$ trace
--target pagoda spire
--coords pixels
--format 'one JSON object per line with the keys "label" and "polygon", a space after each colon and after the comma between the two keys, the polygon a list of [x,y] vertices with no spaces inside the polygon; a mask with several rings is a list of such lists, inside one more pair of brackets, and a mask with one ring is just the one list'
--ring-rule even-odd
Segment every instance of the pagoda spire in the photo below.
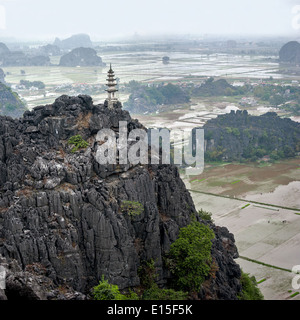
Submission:
{"label": "pagoda spire", "polygon": [[108,88],[107,87],[106,91],[108,94],[106,101],[108,102],[108,107],[110,108],[114,108],[114,102],[115,104],[118,100],[115,94],[118,90],[116,89],[116,85],[117,85],[115,76],[110,62],[110,69],[108,70],[107,77],[107,84],[106,84]]}

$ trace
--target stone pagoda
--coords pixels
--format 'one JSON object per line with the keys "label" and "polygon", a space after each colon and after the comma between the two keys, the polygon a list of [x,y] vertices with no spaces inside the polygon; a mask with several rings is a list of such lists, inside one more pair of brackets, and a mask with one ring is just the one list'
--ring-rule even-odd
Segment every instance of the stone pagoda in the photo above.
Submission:
{"label": "stone pagoda", "polygon": [[115,76],[111,66],[111,63],[109,71],[108,69],[107,82],[106,86],[107,84],[108,89],[106,89],[106,90],[108,94],[107,100],[106,98],[108,108],[110,108],[110,109],[114,108],[114,103],[115,105],[118,101],[118,99],[115,95],[115,94],[118,90],[116,89],[116,85],[117,85]]}

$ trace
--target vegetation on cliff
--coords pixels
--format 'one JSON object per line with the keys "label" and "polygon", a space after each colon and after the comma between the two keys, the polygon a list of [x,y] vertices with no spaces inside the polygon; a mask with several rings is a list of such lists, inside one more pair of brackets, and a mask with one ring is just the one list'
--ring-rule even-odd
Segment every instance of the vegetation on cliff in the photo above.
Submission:
{"label": "vegetation on cliff", "polygon": [[[209,281],[209,277],[213,277],[218,268],[212,261],[211,251],[212,245],[212,240],[215,236],[213,230],[208,226],[195,220],[186,227],[181,228],[179,236],[171,246],[169,252],[166,256],[166,265],[173,275],[172,279],[167,286],[161,287],[156,283],[158,276],[154,259],[142,262],[138,270],[140,281],[140,286],[132,289],[126,290],[121,293],[117,285],[111,285],[102,275],[102,280],[92,290],[94,300],[185,300],[192,297],[200,290],[205,280]],[[257,285],[255,277],[241,271],[241,290],[237,295],[238,300],[263,300],[264,298]]]}
{"label": "vegetation on cliff", "polygon": [[83,148],[87,148],[89,144],[88,143],[88,142],[83,139],[81,135],[77,135],[70,137],[68,141],[68,144],[73,145],[73,149],[72,147],[71,151],[73,153]]}
{"label": "vegetation on cliff", "polygon": [[209,227],[194,220],[190,225],[181,229],[178,237],[174,243],[171,246],[168,256],[167,264],[171,272],[175,277],[176,288],[177,287],[183,290],[192,291],[200,290],[201,285],[210,272],[212,259],[211,256],[212,239],[214,238],[214,233]]}
{"label": "vegetation on cliff", "polygon": [[187,299],[188,295],[200,290],[202,284],[209,275],[212,268],[212,261],[211,252],[212,244],[211,240],[214,238],[214,234],[210,227],[194,220],[191,224],[180,229],[179,236],[171,246],[169,252],[166,256],[166,266],[173,275],[172,281],[167,287],[161,288],[157,285],[156,281],[158,277],[155,266],[155,260],[143,261],[138,270],[141,283],[139,288],[135,288],[138,294],[128,296],[120,293],[117,286],[111,285],[103,278],[97,286],[93,288],[94,299],[99,300],[119,300],[130,299],[153,300],[182,300]]}
{"label": "vegetation on cliff", "polygon": [[243,272],[242,271],[241,281],[242,287],[242,291],[238,296],[239,300],[263,300],[264,298],[261,292],[257,286],[257,284],[256,280],[254,276],[248,276],[250,275]]}
{"label": "vegetation on cliff", "polygon": [[247,111],[233,111],[229,114],[221,115],[214,119],[210,120],[204,125],[206,145],[205,157],[206,161],[255,161],[266,156],[272,160],[276,160],[295,156],[300,150],[300,124],[295,122],[288,118],[284,119],[278,117],[276,113],[270,112],[260,116],[255,116],[249,115]]}

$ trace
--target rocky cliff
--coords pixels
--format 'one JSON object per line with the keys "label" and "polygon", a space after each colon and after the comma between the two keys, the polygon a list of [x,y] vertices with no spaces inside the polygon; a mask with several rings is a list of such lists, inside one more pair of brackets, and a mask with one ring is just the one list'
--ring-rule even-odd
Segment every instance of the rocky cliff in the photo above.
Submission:
{"label": "rocky cliff", "polygon": [[[26,111],[23,117],[16,120],[0,116],[0,264],[6,268],[6,290],[0,290],[1,299],[87,299],[91,288],[96,285],[103,275],[112,283],[117,284],[120,289],[139,286],[138,268],[142,262],[154,259],[160,285],[164,285],[170,276],[163,262],[163,257],[177,237],[180,228],[190,223],[192,215],[198,217],[191,197],[179,175],[178,168],[170,165],[102,166],[94,159],[99,144],[95,139],[96,133],[103,128],[112,128],[118,135],[118,124],[120,120],[128,122],[128,131],[143,127],[138,121],[131,118],[128,112],[123,110],[120,103],[112,110],[105,105],[94,105],[90,96],[61,96],[51,105],[37,107],[32,111]],[[215,272],[207,279],[197,297],[203,299],[235,299],[241,289],[240,280],[241,270],[234,260],[238,255],[233,236],[226,228],[220,228],[209,222],[216,235],[212,248],[212,255],[215,266]],[[137,216],[130,216],[122,210],[122,201],[136,201],[143,205],[143,212]],[[69,137],[80,134],[88,143],[89,147],[73,152],[68,142]]]}

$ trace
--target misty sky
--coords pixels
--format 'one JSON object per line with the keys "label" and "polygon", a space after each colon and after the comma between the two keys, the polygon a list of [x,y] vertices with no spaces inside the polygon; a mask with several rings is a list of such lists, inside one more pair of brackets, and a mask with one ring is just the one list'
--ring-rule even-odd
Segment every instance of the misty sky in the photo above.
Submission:
{"label": "misty sky", "polygon": [[292,8],[296,5],[300,5],[300,1],[287,0],[158,0],[56,0],[0,0],[0,37],[33,38],[37,39],[63,37],[78,33],[88,33],[93,40],[109,39],[109,37],[130,36],[136,33],[141,35],[158,34],[236,34],[267,35],[300,34],[300,9],[299,13],[299,29],[293,28],[292,20],[298,18],[292,12]]}

